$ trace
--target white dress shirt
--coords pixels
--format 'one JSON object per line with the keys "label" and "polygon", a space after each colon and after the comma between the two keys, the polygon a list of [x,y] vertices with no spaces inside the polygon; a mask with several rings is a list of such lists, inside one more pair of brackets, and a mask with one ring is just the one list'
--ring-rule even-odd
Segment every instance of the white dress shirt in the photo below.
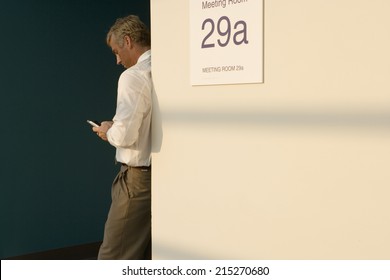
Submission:
{"label": "white dress shirt", "polygon": [[125,70],[121,75],[118,82],[117,105],[112,127],[107,132],[107,137],[110,144],[116,148],[116,160],[129,166],[149,166],[151,163],[151,124],[152,102],[152,93],[154,90],[151,74],[151,51],[149,50],[140,56],[135,65]]}

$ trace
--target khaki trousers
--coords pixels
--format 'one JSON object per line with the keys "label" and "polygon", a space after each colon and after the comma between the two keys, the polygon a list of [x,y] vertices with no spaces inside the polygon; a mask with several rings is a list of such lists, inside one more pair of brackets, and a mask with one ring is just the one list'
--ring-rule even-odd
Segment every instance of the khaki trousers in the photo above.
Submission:
{"label": "khaki trousers", "polygon": [[144,259],[151,259],[151,168],[138,168],[128,167],[124,165],[116,177],[112,185],[112,201],[107,220],[105,225],[103,242],[99,250],[98,259],[105,259],[114,260],[125,259],[129,260]]}

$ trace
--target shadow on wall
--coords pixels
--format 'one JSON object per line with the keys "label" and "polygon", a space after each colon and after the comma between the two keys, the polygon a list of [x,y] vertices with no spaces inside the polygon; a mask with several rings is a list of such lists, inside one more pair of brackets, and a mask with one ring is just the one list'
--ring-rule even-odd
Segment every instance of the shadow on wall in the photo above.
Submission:
{"label": "shadow on wall", "polygon": [[160,244],[162,243],[155,244],[154,242],[153,247],[153,253],[154,259],[175,260],[209,260],[211,256],[197,254],[185,249],[186,248],[180,248],[180,249],[174,246],[171,246],[167,244]]}
{"label": "shadow on wall", "polygon": [[152,128],[152,153],[159,153],[161,149],[163,137],[162,120],[162,118],[159,104],[158,99],[158,97],[155,91],[153,91],[152,98]]}
{"label": "shadow on wall", "polygon": [[222,124],[237,123],[257,125],[288,126],[300,126],[304,127],[309,126],[334,127],[377,128],[390,128],[390,114],[387,112],[342,111],[344,112],[332,111],[296,111],[268,111],[264,110],[239,112],[241,111],[218,112],[202,111],[189,111],[171,110],[164,113],[164,120],[171,122],[189,123],[220,123]]}

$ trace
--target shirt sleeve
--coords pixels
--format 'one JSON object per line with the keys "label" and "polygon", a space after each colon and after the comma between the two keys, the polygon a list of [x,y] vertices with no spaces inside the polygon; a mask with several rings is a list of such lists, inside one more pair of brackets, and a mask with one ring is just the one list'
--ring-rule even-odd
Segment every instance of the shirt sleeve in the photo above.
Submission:
{"label": "shirt sleeve", "polygon": [[125,148],[131,148],[135,143],[136,145],[139,135],[139,131],[145,114],[149,111],[151,106],[148,97],[145,93],[145,87],[147,87],[147,82],[142,75],[137,75],[136,73],[129,71],[125,72],[120,77],[118,83],[118,92],[116,113],[113,119],[114,122],[112,127],[107,131],[107,137],[110,144],[116,147]]}

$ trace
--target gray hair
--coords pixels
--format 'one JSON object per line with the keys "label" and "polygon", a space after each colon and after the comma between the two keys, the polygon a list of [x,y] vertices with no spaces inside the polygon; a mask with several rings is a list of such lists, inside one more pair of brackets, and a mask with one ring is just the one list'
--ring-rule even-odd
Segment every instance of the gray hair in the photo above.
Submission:
{"label": "gray hair", "polygon": [[144,23],[140,20],[138,16],[130,15],[122,18],[118,18],[107,34],[106,41],[108,46],[113,35],[117,43],[121,48],[124,43],[123,39],[125,36],[129,36],[133,42],[143,47],[150,47],[151,41],[150,37],[150,33],[148,29]]}

